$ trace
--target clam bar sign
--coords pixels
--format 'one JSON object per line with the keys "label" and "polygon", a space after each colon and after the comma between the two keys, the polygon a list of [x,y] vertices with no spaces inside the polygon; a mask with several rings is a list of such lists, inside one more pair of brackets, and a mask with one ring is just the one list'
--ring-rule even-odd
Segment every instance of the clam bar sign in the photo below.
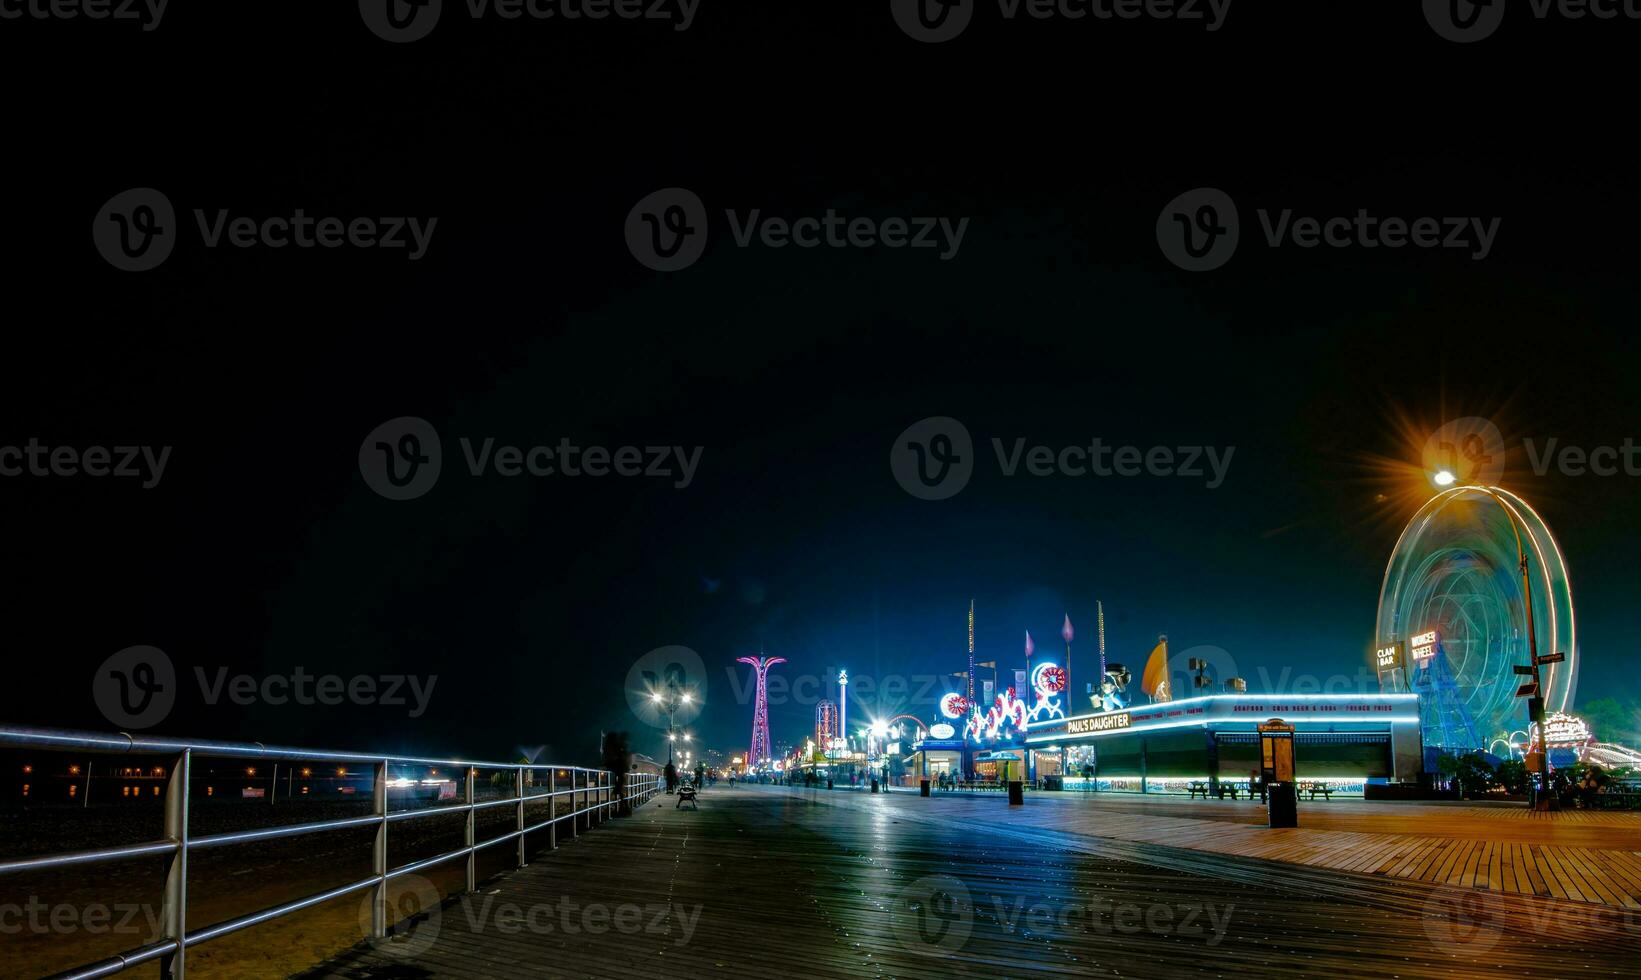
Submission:
{"label": "clam bar sign", "polygon": [[1380,674],[1403,667],[1402,641],[1394,641],[1389,644],[1378,648],[1375,653],[1376,667]]}
{"label": "clam bar sign", "polygon": [[1126,728],[1130,727],[1131,713],[1124,711],[1070,719],[1066,726],[1066,735],[1086,734]]}

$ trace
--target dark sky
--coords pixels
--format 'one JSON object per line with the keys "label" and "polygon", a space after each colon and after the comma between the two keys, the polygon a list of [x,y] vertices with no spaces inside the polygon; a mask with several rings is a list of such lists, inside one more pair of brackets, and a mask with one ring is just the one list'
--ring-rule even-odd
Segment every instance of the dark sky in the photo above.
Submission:
{"label": "dark sky", "polygon": [[[623,697],[629,667],[650,649],[683,644],[707,664],[708,711],[691,725],[714,747],[743,748],[750,720],[734,658],[764,650],[790,679],[847,666],[858,676],[937,675],[962,667],[966,603],[977,600],[980,657],[1017,661],[1024,629],[1053,651],[1063,613],[1078,626],[1077,658],[1092,656],[1095,599],[1106,602],[1110,656],[1137,664],[1156,639],[1223,648],[1247,678],[1355,673],[1371,645],[1380,577],[1406,510],[1380,503],[1365,456],[1418,459],[1400,424],[1484,414],[1509,437],[1611,446],[1638,434],[1633,241],[1641,204],[1621,143],[1607,141],[1640,24],[1509,21],[1487,41],[1460,46],[1435,36],[1412,4],[1238,4],[1218,33],[1172,23],[1004,22],[987,6],[962,38],[935,46],[912,43],[877,4],[790,4],[745,11],[706,0],[689,31],[617,22],[471,23],[460,4],[426,41],[390,46],[363,30],[351,3],[236,12],[177,0],[159,29],[18,20],[0,29],[12,194],[3,242],[10,345],[0,403],[0,444],[173,446],[159,486],[84,477],[0,477],[0,581],[10,609],[0,720],[108,729],[90,693],[97,664],[136,643],[161,647],[182,673],[180,699],[161,732],[496,758],[545,743],[558,758],[587,757],[600,729],[632,728],[640,751],[659,747]],[[1504,482],[1538,504],[1567,553],[1582,626],[1582,697],[1626,688],[1632,555],[1641,544],[1634,477],[1537,477],[1516,459]],[[1266,247],[1255,210],[1499,218],[1499,237],[1484,262],[1456,250]],[[191,210],[261,216],[437,215],[429,253],[202,248]],[[724,209],[767,214],[968,218],[962,249],[947,262],[929,250],[736,248]],[[702,446],[694,481],[467,476],[460,436],[510,445]],[[1184,478],[1004,477],[991,455],[991,439],[1032,444],[1235,447],[1222,487]],[[428,709],[205,705],[193,670],[286,674],[437,674]],[[173,256],[150,273],[117,272],[95,252],[87,228],[111,195],[141,185],[164,190],[187,229]],[[622,222],[640,197],[670,185],[696,191],[710,214],[707,254],[681,273],[651,273],[627,251]],[[895,435],[931,415],[962,420],[980,452],[973,482],[949,501],[914,500],[890,475]],[[424,498],[394,503],[367,488],[356,459],[366,432],[407,414],[429,420],[443,439],[445,474]],[[1223,188],[1242,211],[1242,244],[1221,270],[1185,273],[1158,250],[1157,214],[1178,193]],[[812,697],[771,709],[777,741],[809,728]]]}

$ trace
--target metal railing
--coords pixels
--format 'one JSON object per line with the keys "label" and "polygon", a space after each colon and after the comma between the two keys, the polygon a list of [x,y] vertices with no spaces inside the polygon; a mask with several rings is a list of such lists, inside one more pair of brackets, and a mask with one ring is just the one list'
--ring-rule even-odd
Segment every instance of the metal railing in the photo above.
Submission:
{"label": "metal railing", "polygon": [[[187,948],[357,892],[372,889],[372,938],[386,936],[389,881],[458,859],[466,858],[466,892],[476,891],[476,855],[481,849],[516,840],[516,867],[525,867],[525,836],[546,829],[549,849],[558,847],[558,825],[566,820],[571,838],[619,811],[610,772],[569,766],[487,762],[393,756],[216,741],[178,740],[122,733],[116,735],[49,729],[0,726],[0,748],[171,757],[164,802],[164,838],[146,843],[0,860],[0,875],[158,856],[166,858],[166,873],[160,917],[162,939],[58,975],[75,980],[107,976],[158,959],[163,977],[184,978]],[[186,919],[189,853],[203,849],[366,826],[376,826],[371,877],[190,931]],[[296,762],[350,763],[374,766],[372,815],[194,837],[189,834],[190,779],[193,761],[199,758],[265,759]],[[408,810],[388,809],[388,768],[394,766],[440,766],[464,771],[465,797],[459,804]],[[453,813],[466,813],[463,847],[397,867],[388,865],[388,828],[397,822]],[[477,811],[511,804],[516,808],[516,829],[482,841],[475,840]],[[481,802],[475,798],[475,777],[479,770],[513,772],[513,795]],[[655,795],[661,785],[659,776],[628,772],[623,801],[637,806]],[[551,799],[552,817],[526,826],[526,804]],[[526,794],[527,773],[547,772],[547,791]],[[569,796],[569,812],[559,814],[558,797]],[[568,786],[558,787],[559,774],[567,774]]]}

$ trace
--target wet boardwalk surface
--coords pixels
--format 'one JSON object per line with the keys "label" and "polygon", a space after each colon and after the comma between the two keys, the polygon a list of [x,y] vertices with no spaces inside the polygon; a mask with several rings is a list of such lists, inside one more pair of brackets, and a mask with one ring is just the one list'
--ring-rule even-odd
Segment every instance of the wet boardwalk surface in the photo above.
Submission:
{"label": "wet boardwalk surface", "polygon": [[1641,919],[1620,908],[1377,876],[1102,837],[1066,827],[1087,812],[1039,798],[1010,811],[1001,799],[947,799],[754,787],[707,790],[697,811],[677,811],[667,796],[453,902],[382,944],[361,946],[307,976],[352,978],[495,977],[987,977],[1041,975],[1153,977],[1193,976],[1364,977],[1631,976],[1641,945]]}
{"label": "wet boardwalk surface", "polygon": [[[1043,793],[1010,819],[1036,826],[1105,837],[1488,891],[1504,896],[1529,895],[1601,905],[1641,912],[1641,812],[1575,810],[1540,814],[1520,805],[1329,801],[1301,802],[1300,828],[1270,831],[1263,806],[1249,801],[1193,801],[1176,798]],[[951,811],[984,815],[995,811],[996,799],[958,796],[948,803]]]}

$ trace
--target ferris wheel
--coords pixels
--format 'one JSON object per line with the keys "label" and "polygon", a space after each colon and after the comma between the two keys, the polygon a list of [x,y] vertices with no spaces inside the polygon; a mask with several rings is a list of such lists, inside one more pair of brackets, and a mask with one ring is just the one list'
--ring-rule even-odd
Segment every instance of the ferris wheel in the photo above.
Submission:
{"label": "ferris wheel", "polygon": [[1565,661],[1544,668],[1542,693],[1547,711],[1567,711],[1575,692],[1578,668],[1576,626],[1565,560],[1543,519],[1521,498],[1497,487],[1465,486],[1445,490],[1426,503],[1405,528],[1388,563],[1379,601],[1376,632],[1380,652],[1380,681],[1384,690],[1420,693],[1420,718],[1426,749],[1479,750],[1526,723],[1526,703],[1516,697],[1519,684],[1528,679],[1513,670],[1530,662],[1526,604],[1519,554],[1527,554],[1527,583],[1539,655],[1565,652]]}

